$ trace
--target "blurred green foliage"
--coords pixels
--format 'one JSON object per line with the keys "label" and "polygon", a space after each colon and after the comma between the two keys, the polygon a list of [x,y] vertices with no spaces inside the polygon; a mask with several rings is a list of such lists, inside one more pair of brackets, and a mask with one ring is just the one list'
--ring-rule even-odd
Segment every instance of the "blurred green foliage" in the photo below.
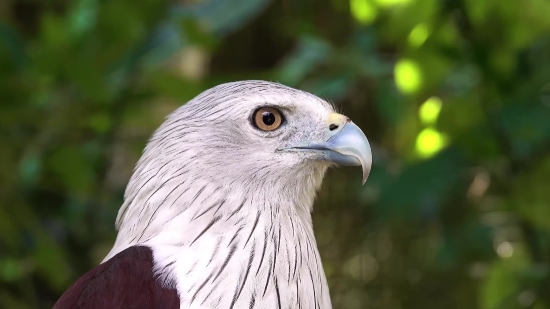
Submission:
{"label": "blurred green foliage", "polygon": [[329,173],[317,202],[314,217],[316,233],[335,308],[537,308],[550,308],[550,0],[331,0],[309,1],[228,0],[178,1],[154,0],[76,0],[72,1],[2,0],[0,8],[0,308],[49,308],[73,281],[102,260],[115,239],[114,219],[122,200],[123,191],[148,137],[169,112],[209,87],[224,82],[245,79],[268,79],[303,89],[334,102],[364,130],[374,146],[374,169],[365,187],[360,186],[360,173],[351,168]]}

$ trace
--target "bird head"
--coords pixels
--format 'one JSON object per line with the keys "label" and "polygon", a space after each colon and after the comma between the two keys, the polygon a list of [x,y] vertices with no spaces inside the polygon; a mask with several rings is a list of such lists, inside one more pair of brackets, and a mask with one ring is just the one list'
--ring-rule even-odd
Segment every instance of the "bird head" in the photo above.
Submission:
{"label": "bird head", "polygon": [[333,106],[311,94],[278,84],[260,81],[248,81],[224,84],[206,91],[173,113],[155,134],[147,147],[145,157],[149,154],[159,160],[160,155],[176,164],[186,160],[199,168],[210,180],[236,184],[251,179],[265,183],[275,182],[280,183],[287,179],[303,179],[316,174],[334,164],[362,166],[364,183],[369,173],[372,159],[370,147],[365,135],[348,117],[335,113]]}
{"label": "bird head", "polygon": [[369,143],[361,130],[346,116],[336,113],[332,105],[311,94],[275,83],[260,81],[244,81],[219,85],[202,93],[172,113],[155,133],[148,143],[126,190],[125,200],[117,218],[120,239],[142,239],[134,235],[145,229],[151,229],[151,222],[157,222],[159,230],[165,221],[154,218],[163,215],[167,217],[174,215],[173,209],[185,210],[195,203],[205,208],[219,200],[231,200],[235,206],[245,199],[252,200],[272,201],[281,205],[300,205],[304,212],[310,211],[316,191],[320,186],[327,168],[336,164],[362,166],[363,184],[369,174],[372,158]]}

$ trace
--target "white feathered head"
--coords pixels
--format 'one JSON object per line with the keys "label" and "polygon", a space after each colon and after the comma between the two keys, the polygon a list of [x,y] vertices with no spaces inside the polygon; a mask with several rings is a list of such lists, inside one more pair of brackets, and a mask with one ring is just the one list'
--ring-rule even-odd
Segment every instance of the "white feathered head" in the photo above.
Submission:
{"label": "white feathered head", "polygon": [[[328,167],[335,164],[362,165],[364,182],[369,173],[372,159],[369,145],[362,131],[346,117],[335,112],[333,106],[311,94],[274,83],[259,81],[245,81],[220,85],[204,92],[172,113],[149,141],[126,190],[125,201],[117,217],[118,236],[114,247],[105,260],[131,245],[147,245],[153,249],[158,274],[169,283],[177,285],[183,305],[191,307],[194,299],[202,297],[203,304],[225,302],[235,304],[234,295],[228,295],[221,286],[225,283],[241,286],[237,302],[243,299],[240,292],[247,294],[248,300],[254,295],[256,304],[280,300],[282,289],[287,297],[282,302],[288,306],[293,304],[330,306],[330,301],[312,230],[310,213],[316,192]],[[247,280],[252,266],[255,278]],[[314,300],[299,295],[316,294]]]}

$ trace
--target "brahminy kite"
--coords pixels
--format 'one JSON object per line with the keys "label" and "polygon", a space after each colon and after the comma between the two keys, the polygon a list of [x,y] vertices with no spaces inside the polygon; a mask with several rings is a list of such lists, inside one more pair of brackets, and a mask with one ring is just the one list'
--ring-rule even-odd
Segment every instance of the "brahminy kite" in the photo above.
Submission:
{"label": "brahminy kite", "polygon": [[260,81],[243,81],[223,84],[205,91],[172,113],[150,139],[136,167],[125,192],[125,197],[116,219],[117,237],[114,246],[101,264],[81,277],[61,296],[54,308],[183,308],[187,309],[278,308],[326,309],[331,307],[329,291],[313,231],[311,213],[315,195],[328,168],[333,165],[362,166],[363,184],[367,179],[372,163],[371,149],[363,132],[346,116],[336,113],[332,105],[314,95],[275,83]]}

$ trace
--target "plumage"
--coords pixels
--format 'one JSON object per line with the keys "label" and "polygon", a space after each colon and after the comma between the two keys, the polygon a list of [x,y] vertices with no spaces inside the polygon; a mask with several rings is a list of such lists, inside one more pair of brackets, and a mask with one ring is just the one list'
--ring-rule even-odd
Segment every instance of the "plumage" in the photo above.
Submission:
{"label": "plumage", "polygon": [[162,286],[153,273],[153,256],[150,248],[141,246],[135,246],[118,253],[115,257],[93,269],[78,279],[56,303],[53,309],[64,308],[149,308],[168,309],[179,307],[179,298],[176,290],[170,287]]}
{"label": "plumage", "polygon": [[[114,246],[99,268],[128,255],[127,251],[145,247],[150,248],[153,258],[152,268],[155,280],[164,288],[178,291],[179,308],[331,308],[329,292],[312,228],[311,212],[316,192],[328,167],[336,163],[362,165],[365,180],[371,165],[370,149],[362,132],[344,116],[335,113],[333,106],[311,94],[274,83],[259,81],[246,81],[220,85],[204,92],[172,113],[150,139],[126,189],[124,202],[116,219],[117,237]],[[284,116],[281,126],[273,131],[263,131],[252,125],[254,112],[263,107],[274,108]],[[88,290],[87,281],[80,280],[61,298],[75,300],[79,290]],[[75,304],[65,300],[60,308],[74,308]],[[106,282],[121,282],[119,278],[102,278]],[[78,308],[104,308],[91,306],[82,306]],[[144,305],[138,308],[158,308]],[[94,297],[104,297],[99,292]],[[88,304],[93,302],[77,300]]]}

